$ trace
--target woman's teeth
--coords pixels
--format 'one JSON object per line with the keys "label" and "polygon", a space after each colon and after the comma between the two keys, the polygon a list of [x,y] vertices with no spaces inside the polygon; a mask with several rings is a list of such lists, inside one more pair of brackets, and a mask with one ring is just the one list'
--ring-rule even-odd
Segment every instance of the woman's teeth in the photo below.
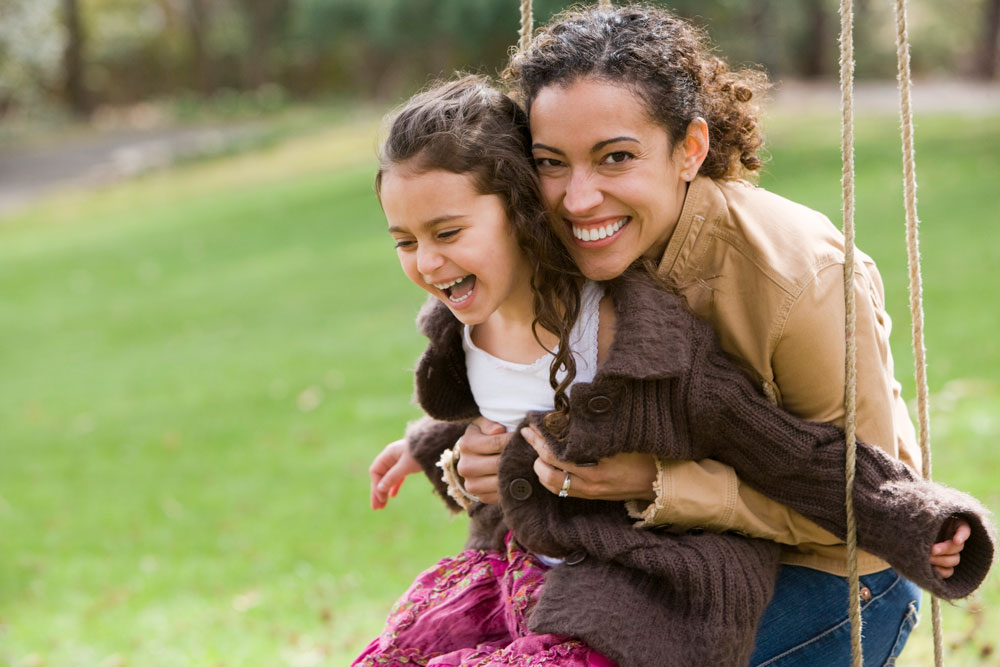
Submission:
{"label": "woman's teeth", "polygon": [[595,228],[587,228],[572,226],[572,232],[575,238],[585,241],[594,241],[606,238],[612,235],[620,229],[630,219],[626,217],[620,219],[614,223]]}

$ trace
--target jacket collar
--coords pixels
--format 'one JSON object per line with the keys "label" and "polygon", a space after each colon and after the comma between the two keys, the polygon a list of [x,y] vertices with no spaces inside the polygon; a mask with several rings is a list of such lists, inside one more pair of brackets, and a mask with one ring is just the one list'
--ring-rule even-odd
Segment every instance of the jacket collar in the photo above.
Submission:
{"label": "jacket collar", "polygon": [[676,284],[683,284],[682,277],[691,258],[694,245],[701,236],[701,232],[707,221],[713,220],[725,203],[717,183],[711,178],[699,175],[689,184],[680,216],[659,264],[657,273],[660,278]]}

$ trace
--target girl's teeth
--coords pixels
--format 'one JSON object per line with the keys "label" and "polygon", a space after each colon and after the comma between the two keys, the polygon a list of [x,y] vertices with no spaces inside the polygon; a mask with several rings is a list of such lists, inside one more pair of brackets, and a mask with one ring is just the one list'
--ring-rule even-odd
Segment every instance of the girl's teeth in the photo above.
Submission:
{"label": "girl's teeth", "polygon": [[438,284],[432,283],[433,286],[439,289],[443,290],[451,287],[459,283],[463,280],[469,276],[464,276],[453,281],[446,283],[442,283]]}
{"label": "girl's teeth", "polygon": [[606,238],[612,235],[620,229],[626,222],[628,218],[622,218],[614,223],[591,229],[572,226],[573,235],[578,239],[585,241],[594,241]]}

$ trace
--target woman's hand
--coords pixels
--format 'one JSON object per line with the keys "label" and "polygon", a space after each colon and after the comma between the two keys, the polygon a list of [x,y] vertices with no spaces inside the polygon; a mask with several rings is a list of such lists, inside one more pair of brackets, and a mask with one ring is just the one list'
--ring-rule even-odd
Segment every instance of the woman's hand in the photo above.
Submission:
{"label": "woman's hand", "polygon": [[484,503],[495,504],[499,502],[499,474],[500,456],[513,434],[507,432],[504,426],[480,416],[472,422],[457,443],[460,455],[456,469],[464,480],[464,487],[467,492],[476,496]]}
{"label": "woman's hand", "polygon": [[559,494],[565,481],[566,473],[570,473],[570,486],[568,494],[573,497],[613,501],[639,500],[654,501],[656,496],[653,487],[657,472],[653,455],[638,453],[624,453],[600,460],[596,465],[582,466],[558,460],[552,453],[544,437],[532,426],[521,428],[522,437],[537,451],[539,458],[535,461],[534,469],[541,484],[554,494]]}
{"label": "woman's hand", "polygon": [[971,535],[971,528],[967,522],[958,518],[952,518],[945,525],[939,538],[944,540],[933,545],[931,551],[930,562],[942,578],[947,579],[954,573],[954,568],[959,565],[962,551],[965,543]]}
{"label": "woman's hand", "polygon": [[370,482],[370,493],[371,507],[377,510],[385,507],[389,498],[396,496],[406,476],[421,471],[421,466],[413,457],[405,440],[398,440],[384,447],[381,453],[376,456],[369,468]]}

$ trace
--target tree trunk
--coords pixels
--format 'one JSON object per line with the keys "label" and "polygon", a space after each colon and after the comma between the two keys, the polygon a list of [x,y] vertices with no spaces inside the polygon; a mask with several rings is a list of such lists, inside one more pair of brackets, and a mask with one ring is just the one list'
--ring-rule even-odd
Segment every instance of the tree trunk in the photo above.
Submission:
{"label": "tree trunk", "polygon": [[91,102],[86,87],[84,77],[84,48],[85,38],[77,0],[62,0],[67,39],[63,56],[64,78],[63,77],[65,99],[71,111],[76,115],[82,117],[89,115],[91,108]]}
{"label": "tree trunk", "polygon": [[986,0],[984,4],[983,21],[983,30],[980,44],[976,54],[974,72],[977,77],[987,80],[994,80],[997,75],[998,46],[1000,46],[1000,0]]}
{"label": "tree trunk", "polygon": [[824,0],[809,0],[806,9],[806,29],[802,63],[802,75],[807,78],[819,78],[828,72],[827,54],[830,41],[828,33],[828,16]]}
{"label": "tree trunk", "polygon": [[188,0],[187,5],[186,19],[191,45],[191,55],[190,66],[192,70],[191,75],[198,91],[204,94],[212,91],[213,81],[210,58],[206,44],[206,36],[209,24],[208,12],[204,0]]}
{"label": "tree trunk", "polygon": [[752,29],[757,42],[757,51],[760,64],[764,66],[765,70],[773,75],[778,72],[778,59],[775,48],[778,42],[774,27],[774,18],[772,14],[771,0],[754,0],[750,3],[749,18]]}

